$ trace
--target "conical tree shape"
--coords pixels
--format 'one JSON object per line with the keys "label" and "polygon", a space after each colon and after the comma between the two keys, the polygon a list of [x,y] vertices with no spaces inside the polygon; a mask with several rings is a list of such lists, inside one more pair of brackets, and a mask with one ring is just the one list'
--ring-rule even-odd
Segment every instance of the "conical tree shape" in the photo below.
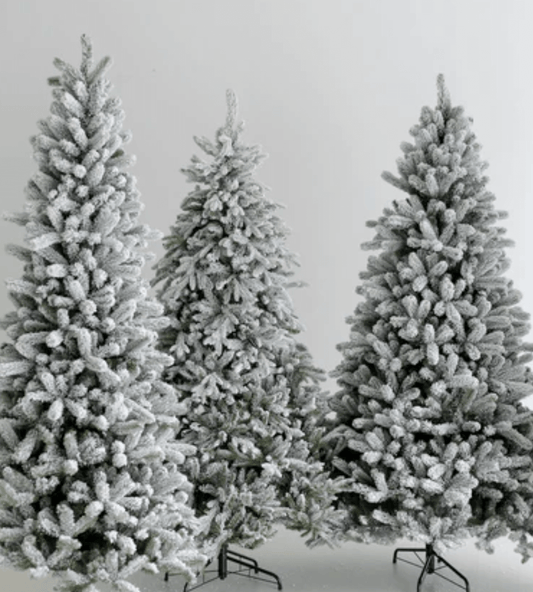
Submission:
{"label": "conical tree shape", "polygon": [[160,347],[174,357],[174,363],[164,374],[177,387],[188,410],[181,438],[197,447],[199,455],[187,461],[195,488],[194,507],[205,520],[205,536],[219,545],[231,543],[252,549],[273,536],[278,519],[309,534],[312,541],[322,537],[327,540],[338,515],[331,509],[335,489],[314,455],[320,444],[319,411],[324,397],[318,385],[324,374],[314,367],[308,350],[295,340],[301,329],[288,294],[295,258],[284,245],[288,231],[276,214],[277,205],[265,197],[265,189],[252,175],[265,156],[259,146],[248,146],[241,141],[243,123],[236,124],[236,97],[229,90],[227,124],[218,130],[214,144],[206,138],[194,138],[210,159],[206,162],[195,156],[184,173],[197,187],[183,200],[182,209],[164,242],[166,252],[157,265],[155,283],[171,324],[160,332]]}
{"label": "conical tree shape", "polygon": [[497,223],[506,213],[494,210],[494,196],[486,190],[485,164],[480,157],[480,148],[462,107],[452,107],[443,77],[438,77],[438,107],[423,108],[419,124],[410,129],[415,144],[402,143],[403,156],[398,160],[399,178],[385,172],[383,178],[409,195],[386,209],[378,221],[367,223],[377,231],[374,239],[363,247],[381,251],[369,259],[358,292],[363,298],[348,321],[351,339],[339,346],[343,359],[334,372],[341,390],[330,401],[338,422],[331,437],[335,470],[351,478],[351,492],[343,494],[343,502],[350,511],[350,531],[368,542],[403,537],[434,545],[437,551],[460,543],[467,534],[479,533],[485,541],[519,527],[527,515],[526,502],[531,499],[533,416],[520,400],[533,392],[526,363],[532,359],[530,345],[522,342],[529,329],[528,316],[518,305],[521,295],[504,275],[510,264],[504,249],[511,244]]}
{"label": "conical tree shape", "polygon": [[39,123],[41,132],[31,140],[39,170],[28,183],[26,212],[9,217],[25,228],[27,247],[12,246],[8,249],[25,263],[21,279],[7,281],[8,292],[16,308],[1,321],[11,341],[2,346],[0,354],[0,554],[15,568],[28,569],[33,576],[59,575],[62,591],[95,592],[97,582],[109,582],[122,592],[138,590],[125,579],[141,568],[156,572],[161,568],[191,576],[202,558],[195,549],[194,532],[199,527],[188,500],[191,485],[180,469],[192,449],[177,440],[183,406],[179,404],[174,389],[159,378],[172,359],[156,349],[158,330],[167,322],[162,316],[162,306],[147,295],[149,286],[140,273],[148,255],[143,251],[147,241],[159,235],[137,221],[142,206],[133,176],[124,170],[133,160],[122,150],[130,135],[121,130],[124,114],[117,99],[109,96],[110,84],[104,75],[111,62],[107,57],[93,67],[91,44],[82,36],[83,57],[80,70],[55,59],[60,76],[50,80],[54,96],[50,116]]}

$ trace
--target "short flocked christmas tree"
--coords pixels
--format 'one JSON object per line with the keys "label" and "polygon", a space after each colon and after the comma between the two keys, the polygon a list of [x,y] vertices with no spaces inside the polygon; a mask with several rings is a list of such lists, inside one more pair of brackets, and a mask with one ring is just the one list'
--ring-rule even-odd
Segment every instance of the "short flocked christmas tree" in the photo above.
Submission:
{"label": "short flocked christmas tree", "polygon": [[319,386],[324,374],[314,366],[309,350],[296,339],[302,330],[288,293],[296,260],[285,244],[288,230],[276,213],[278,206],[265,196],[265,187],[254,178],[255,169],[265,157],[260,147],[242,142],[243,123],[236,123],[236,96],[229,90],[227,123],[217,131],[215,143],[203,137],[194,140],[208,156],[207,161],[195,156],[189,167],[183,170],[188,180],[196,184],[181,205],[181,211],[164,242],[166,251],[156,266],[155,283],[171,324],[161,331],[160,347],[174,357],[174,362],[164,376],[176,386],[188,410],[181,438],[197,447],[197,456],[188,460],[190,478],[194,484],[194,508],[206,519],[205,538],[216,541],[219,548],[230,543],[252,549],[273,536],[277,520],[309,536],[309,542],[326,541],[338,528],[339,514],[332,508],[336,487],[316,458],[323,438],[319,423],[325,399]]}
{"label": "short flocked christmas tree", "polygon": [[125,170],[133,161],[122,149],[130,136],[122,130],[124,115],[118,99],[110,96],[110,84],[104,75],[110,64],[108,57],[93,65],[90,41],[82,37],[83,56],[80,70],[59,60],[54,61],[61,75],[50,80],[53,96],[51,115],[39,123],[40,133],[31,140],[39,170],[27,185],[27,202],[24,213],[9,217],[25,229],[26,246],[9,246],[9,251],[24,262],[23,278],[6,282],[15,309],[1,322],[10,340],[0,351],[0,555],[14,568],[29,570],[32,576],[59,575],[61,590],[95,592],[98,581],[111,583],[124,592],[138,589],[125,579],[137,570],[171,569],[190,577],[201,563],[193,535],[198,524],[188,500],[191,486],[181,470],[186,454],[192,450],[177,439],[183,409],[172,387],[161,380],[162,370],[172,359],[156,349],[158,331],[165,322],[162,306],[148,295],[149,283],[140,276],[147,257],[146,242],[158,235],[137,220],[142,206],[133,176]]}
{"label": "short flocked christmas tree", "polygon": [[342,494],[342,502],[350,512],[348,533],[366,542],[391,540],[401,537],[429,544],[437,552],[461,543],[465,536],[477,535],[490,551],[489,540],[508,531],[519,531],[531,510],[533,416],[522,400],[532,392],[529,367],[531,346],[522,340],[529,330],[528,315],[517,305],[522,297],[505,274],[510,265],[504,249],[511,244],[498,222],[506,214],[494,208],[495,197],[487,190],[486,163],[480,159],[480,148],[462,107],[453,107],[442,76],[438,76],[438,107],[422,109],[420,123],[410,130],[415,142],[401,144],[404,155],[398,161],[399,177],[384,172],[383,178],[408,195],[393,202],[376,222],[368,222],[376,237],[363,247],[380,251],[369,259],[358,292],[363,298],[348,321],[351,330],[349,341],[338,346],[343,359],[334,372],[341,390],[329,402],[337,417],[331,438],[334,470],[351,478],[350,491]]}

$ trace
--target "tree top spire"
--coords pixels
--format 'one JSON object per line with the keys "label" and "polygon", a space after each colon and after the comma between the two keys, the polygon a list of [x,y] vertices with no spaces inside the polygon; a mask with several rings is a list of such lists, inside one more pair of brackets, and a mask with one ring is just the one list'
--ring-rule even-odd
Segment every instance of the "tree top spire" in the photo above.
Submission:
{"label": "tree top spire", "polygon": [[228,111],[226,121],[226,127],[229,131],[233,128],[236,119],[238,106],[238,101],[235,92],[231,89],[226,90],[226,95]]}
{"label": "tree top spire", "polygon": [[84,33],[81,37],[82,51],[82,55],[81,70],[84,75],[88,75],[89,72],[93,64],[93,51],[92,42],[89,36]]}
{"label": "tree top spire", "polygon": [[81,36],[82,52],[82,58],[80,68],[76,68],[59,58],[55,58],[53,62],[55,67],[61,71],[61,75],[48,78],[48,83],[52,86],[60,86],[62,83],[62,77],[68,77],[65,79],[72,81],[80,80],[80,75],[85,78],[88,83],[92,83],[99,78],[105,75],[112,63],[111,57],[107,56],[101,59],[94,68],[92,41],[86,34]]}
{"label": "tree top spire", "polygon": [[448,111],[451,107],[451,99],[449,91],[445,83],[444,75],[441,72],[437,77],[438,99],[438,108],[443,111]]}

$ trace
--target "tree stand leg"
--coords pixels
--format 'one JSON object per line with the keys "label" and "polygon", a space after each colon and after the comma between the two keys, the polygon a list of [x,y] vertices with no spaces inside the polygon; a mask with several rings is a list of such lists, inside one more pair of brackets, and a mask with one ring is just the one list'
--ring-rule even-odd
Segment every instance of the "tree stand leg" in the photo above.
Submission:
{"label": "tree stand leg", "polygon": [[[466,577],[442,557],[435,552],[432,544],[427,544],[425,548],[398,548],[394,551],[393,562],[395,564],[398,558],[398,553],[414,553],[419,563],[415,563],[403,559],[399,559],[402,561],[418,567],[422,564],[422,569],[417,584],[417,592],[421,592],[421,588],[427,574],[434,574],[463,589],[467,592],[470,592],[469,582]],[[462,584],[450,579],[438,572],[446,568],[453,572],[463,583]],[[425,553],[425,559],[421,558],[418,553]]]}
{"label": "tree stand leg", "polygon": [[[202,581],[194,586],[185,583],[183,592],[190,592],[211,582],[218,579],[224,580],[229,574],[233,574],[242,576],[257,580],[276,584],[278,590],[282,590],[282,584],[280,578],[273,572],[261,568],[256,560],[252,558],[228,549],[228,545],[224,545],[220,551],[217,560],[217,569],[205,570],[202,575]],[[237,568],[233,570],[228,570],[228,563],[233,563],[237,565]],[[170,574],[167,572],[164,579],[167,583]],[[263,574],[269,578],[262,577],[257,574]],[[209,574],[216,574],[211,577],[205,577]],[[213,562],[209,561],[206,567]]]}

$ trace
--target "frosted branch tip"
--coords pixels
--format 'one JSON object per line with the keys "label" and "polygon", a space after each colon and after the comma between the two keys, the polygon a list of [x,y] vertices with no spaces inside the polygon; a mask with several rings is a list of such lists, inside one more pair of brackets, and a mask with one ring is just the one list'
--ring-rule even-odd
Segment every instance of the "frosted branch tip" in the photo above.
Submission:
{"label": "frosted branch tip", "polygon": [[93,51],[92,42],[89,36],[85,34],[81,35],[82,53],[82,69],[87,72],[91,67],[93,63]]}
{"label": "frosted branch tip", "polygon": [[238,103],[237,98],[235,92],[231,89],[226,90],[226,96],[228,111],[227,115],[226,124],[227,129],[232,129],[235,123],[237,113]]}
{"label": "frosted branch tip", "polygon": [[446,110],[451,108],[451,99],[450,94],[446,86],[444,76],[441,72],[437,77],[438,99],[438,108]]}

